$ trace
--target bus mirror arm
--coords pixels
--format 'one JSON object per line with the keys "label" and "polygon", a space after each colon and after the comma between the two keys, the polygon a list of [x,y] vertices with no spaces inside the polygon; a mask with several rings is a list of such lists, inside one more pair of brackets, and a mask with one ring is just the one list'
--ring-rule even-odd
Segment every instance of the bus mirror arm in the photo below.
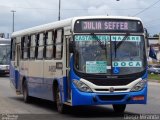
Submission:
{"label": "bus mirror arm", "polygon": [[17,68],[16,62],[14,62],[14,67]]}
{"label": "bus mirror arm", "polygon": [[144,28],[145,36],[146,42],[146,46],[149,47],[149,41],[148,36],[149,38],[148,34],[149,35],[147,30],[148,29]]}
{"label": "bus mirror arm", "polygon": [[72,53],[73,53],[74,49],[74,43],[75,42],[71,41],[69,43],[69,52]]}

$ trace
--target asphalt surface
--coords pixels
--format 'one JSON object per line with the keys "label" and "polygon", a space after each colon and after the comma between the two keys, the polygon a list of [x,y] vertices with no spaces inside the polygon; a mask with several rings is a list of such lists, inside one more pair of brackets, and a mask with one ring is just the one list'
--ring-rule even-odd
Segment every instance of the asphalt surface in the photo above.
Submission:
{"label": "asphalt surface", "polygon": [[31,120],[48,120],[53,119],[57,120],[60,119],[67,119],[71,120],[78,119],[93,119],[97,120],[102,119],[106,120],[111,119],[127,119],[127,117],[127,116],[131,116],[128,119],[133,119],[138,117],[142,114],[147,115],[158,114],[159,119],[160,117],[160,83],[149,82],[148,97],[148,104],[146,105],[127,105],[126,111],[125,111],[124,115],[120,115],[115,113],[110,105],[96,106],[90,106],[72,107],[68,107],[66,114],[61,114],[56,111],[56,107],[55,106],[52,102],[44,100],[33,98],[31,102],[31,103],[28,104],[23,102],[23,98],[21,94],[17,96],[13,87],[9,80],[10,79],[6,76],[7,77],[0,77],[0,119],[4,120],[6,117],[11,118],[17,120],[25,119],[26,120],[30,119]]}

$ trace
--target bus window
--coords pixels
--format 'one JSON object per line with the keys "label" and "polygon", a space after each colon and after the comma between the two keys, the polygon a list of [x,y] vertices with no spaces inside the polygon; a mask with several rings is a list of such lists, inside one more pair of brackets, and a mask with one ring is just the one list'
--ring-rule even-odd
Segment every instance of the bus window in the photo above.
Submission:
{"label": "bus window", "polygon": [[37,57],[38,59],[42,59],[43,57],[44,43],[44,34],[42,33],[40,33],[38,43],[38,53]]}
{"label": "bus window", "polygon": [[29,41],[28,36],[25,36],[24,39],[23,44],[22,42],[23,46],[22,50],[23,48],[23,59],[27,59],[28,57],[28,49]]}
{"label": "bus window", "polygon": [[54,35],[53,31],[49,31],[47,34],[46,45],[46,57],[47,59],[51,59],[53,56],[53,42],[54,36],[52,35]]}
{"label": "bus window", "polygon": [[58,30],[57,31],[57,32],[55,44],[55,59],[61,59],[62,57],[62,53],[63,49],[62,51],[63,46],[62,48],[63,38],[63,33],[62,29]]}
{"label": "bus window", "polygon": [[24,47],[24,41],[25,37],[21,37],[21,59],[23,59],[23,53],[24,49],[23,51]]}
{"label": "bus window", "polygon": [[15,38],[13,38],[11,42],[11,60],[13,60],[14,62],[15,58]]}
{"label": "bus window", "polygon": [[31,37],[30,48],[30,58],[33,59],[35,58],[35,52],[36,40],[35,42],[36,38],[36,35],[32,35]]}

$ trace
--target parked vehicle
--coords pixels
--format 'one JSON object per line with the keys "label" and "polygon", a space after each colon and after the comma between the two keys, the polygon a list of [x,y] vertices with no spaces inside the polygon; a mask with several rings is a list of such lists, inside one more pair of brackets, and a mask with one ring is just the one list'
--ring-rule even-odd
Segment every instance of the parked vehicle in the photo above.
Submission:
{"label": "parked vehicle", "polygon": [[148,73],[153,74],[160,74],[160,65],[148,65]]}

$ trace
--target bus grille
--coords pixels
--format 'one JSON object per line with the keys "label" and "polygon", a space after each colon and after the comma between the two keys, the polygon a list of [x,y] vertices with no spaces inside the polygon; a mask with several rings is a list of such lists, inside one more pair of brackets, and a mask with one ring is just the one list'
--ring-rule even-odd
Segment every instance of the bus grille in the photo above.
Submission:
{"label": "bus grille", "polygon": [[[115,88],[114,91],[127,91],[129,89],[127,88]],[[98,93],[98,91],[102,92],[102,91],[106,92],[110,92],[110,90],[108,89],[95,89],[95,91],[97,91]]]}
{"label": "bus grille", "polygon": [[126,85],[134,81],[136,79],[87,79],[88,81],[96,85],[101,86],[119,86]]}

